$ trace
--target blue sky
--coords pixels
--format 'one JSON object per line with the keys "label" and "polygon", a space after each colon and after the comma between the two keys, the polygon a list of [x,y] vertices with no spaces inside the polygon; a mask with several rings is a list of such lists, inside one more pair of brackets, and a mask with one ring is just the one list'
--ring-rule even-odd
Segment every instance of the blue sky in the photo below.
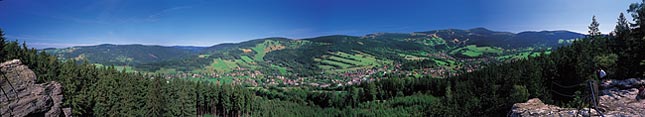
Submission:
{"label": "blue sky", "polygon": [[336,34],[360,36],[378,32],[411,32],[453,28],[464,29],[483,27],[498,31],[519,32],[523,31],[564,30],[585,33],[593,15],[597,15],[603,34],[613,30],[618,14],[625,11],[630,3],[640,2],[637,0],[468,0],[394,0],[390,1],[378,0],[2,0],[0,4],[0,26],[10,40],[24,41],[32,47],[41,48],[104,44],[102,43],[124,44],[212,46],[221,43],[239,42],[254,39],[269,37],[306,38]]}

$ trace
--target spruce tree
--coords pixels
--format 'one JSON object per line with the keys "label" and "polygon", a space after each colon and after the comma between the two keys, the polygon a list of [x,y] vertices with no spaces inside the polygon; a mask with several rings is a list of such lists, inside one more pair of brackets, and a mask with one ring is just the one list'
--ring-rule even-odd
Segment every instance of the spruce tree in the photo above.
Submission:
{"label": "spruce tree", "polygon": [[616,20],[618,20],[614,30],[615,36],[617,36],[619,38],[623,38],[625,36],[630,32],[629,23],[625,17],[623,13],[620,13],[618,19]]}
{"label": "spruce tree", "polygon": [[134,89],[135,93],[134,95],[135,101],[135,116],[145,116],[146,111],[144,108],[146,103],[145,99],[146,100],[148,90],[147,86],[151,84],[151,81],[143,77],[148,77],[138,73],[130,73],[133,75],[131,75],[134,82],[131,83],[134,85]]}
{"label": "spruce tree", "polygon": [[368,90],[366,94],[369,94],[365,96],[369,97],[368,98],[368,100],[377,100],[377,93],[378,93],[376,84],[374,83],[367,83],[367,90]]}
{"label": "spruce tree", "polygon": [[112,94],[112,90],[110,87],[111,81],[109,72],[108,72],[101,74],[98,78],[99,80],[96,85],[95,88],[94,95],[93,93],[94,101],[95,103],[93,108],[94,116],[105,116],[108,114],[109,110],[113,103],[109,103],[110,97],[111,97],[116,94]]}
{"label": "spruce tree", "polygon": [[150,116],[161,116],[162,108],[161,103],[163,103],[161,99],[162,96],[161,91],[160,85],[162,84],[161,78],[157,77],[158,78],[153,78],[151,83],[147,86],[147,91],[144,109],[146,110],[145,115]]}
{"label": "spruce tree", "polygon": [[593,37],[600,36],[601,34],[601,32],[599,30],[599,24],[596,20],[596,18],[594,15],[592,18],[592,22],[588,28],[589,28],[589,36],[593,38]]}
{"label": "spruce tree", "polygon": [[225,85],[222,85],[220,96],[219,96],[221,100],[220,102],[222,106],[221,113],[223,113],[224,116],[232,116],[228,113],[230,113],[232,105],[233,105],[230,98],[232,97],[231,89],[229,85],[227,84],[223,84]]}
{"label": "spruce tree", "polygon": [[[626,48],[627,41],[630,35],[631,31],[630,26],[629,28],[629,23],[622,12],[620,14],[617,20],[617,23],[614,30],[614,34],[613,38],[616,40],[612,41],[612,45],[616,48],[613,48],[614,51],[622,51],[626,49],[627,47]],[[619,70],[624,70],[626,69],[625,66],[617,66]],[[617,73],[621,75],[624,73]]]}
{"label": "spruce tree", "polygon": [[174,79],[172,79],[167,82],[167,84],[169,85],[165,86],[165,105],[167,105],[163,108],[164,110],[164,116],[181,116],[181,104],[179,100],[180,96],[178,95],[180,86],[178,80]]}
{"label": "spruce tree", "polygon": [[645,4],[645,0],[644,0],[640,3],[633,3],[630,5],[628,10],[627,10],[631,15],[633,17],[633,21],[636,23],[632,25],[638,32],[645,32],[645,29],[641,27],[645,27],[645,9],[644,11]]}
{"label": "spruce tree", "polygon": [[[218,108],[221,103],[220,98],[220,92],[221,90],[220,85],[216,85],[212,84],[208,87],[210,87],[209,99],[210,101],[209,106],[211,106],[211,108],[210,110],[212,114],[218,114],[218,109],[221,109],[219,108]],[[220,113],[222,112],[220,111],[219,111]]]}
{"label": "spruce tree", "polygon": [[196,112],[196,107],[195,109],[196,103],[195,92],[193,87],[189,86],[191,85],[195,85],[191,83],[193,82],[185,81],[179,81],[180,85],[179,99],[180,103],[181,112],[181,116],[195,116]]}

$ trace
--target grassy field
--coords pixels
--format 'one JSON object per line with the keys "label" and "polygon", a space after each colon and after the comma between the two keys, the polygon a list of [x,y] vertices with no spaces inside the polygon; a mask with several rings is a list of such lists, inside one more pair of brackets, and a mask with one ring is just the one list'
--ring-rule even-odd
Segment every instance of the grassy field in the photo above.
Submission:
{"label": "grassy field", "polygon": [[326,70],[333,69],[337,67],[326,65],[318,65],[319,68]]}
{"label": "grassy field", "polygon": [[238,64],[237,66],[236,62],[229,60],[224,60],[220,58],[216,59],[214,59],[212,64],[209,67],[210,69],[215,71],[219,73],[224,73],[229,72],[238,67]]}
{"label": "grassy field", "polygon": [[[534,52],[528,51],[530,52],[523,52],[515,54],[501,56],[497,57],[498,60],[502,60],[517,59],[527,59],[529,57],[536,57],[541,55],[541,52]],[[545,54],[550,54],[551,52],[552,51],[549,50],[545,51]]]}
{"label": "grassy field", "polygon": [[264,42],[256,45],[255,47],[251,48],[252,50],[256,52],[256,53],[253,58],[254,58],[254,60],[259,62],[264,61],[264,57],[268,52],[276,50],[282,48],[284,48],[285,47],[278,42],[279,41],[269,40],[265,40]]}
{"label": "grassy field", "polygon": [[258,44],[254,47],[252,48],[250,48],[256,52],[256,54],[254,56],[254,60],[257,61],[264,61],[263,57],[266,55],[265,49],[266,47],[266,41],[263,43]]}
{"label": "grassy field", "polygon": [[[125,68],[125,71],[129,73],[134,72],[135,72],[134,68],[132,66],[128,66],[122,65],[124,66],[114,66],[115,69],[119,71],[123,71]],[[106,67],[108,67],[102,64],[93,64],[94,66],[98,68]]]}
{"label": "grassy field", "polygon": [[431,46],[442,45],[446,44],[446,41],[444,39],[440,38],[433,37],[433,38],[426,39],[422,40],[423,44],[426,45]]}
{"label": "grassy field", "polygon": [[379,66],[384,64],[391,63],[391,61],[378,60],[373,56],[364,53],[358,52],[355,54],[350,54],[342,52],[331,52],[326,55],[325,55],[315,59],[313,60],[324,64],[319,64],[318,67],[319,68],[326,70],[328,72],[338,72],[351,71],[364,68],[370,68]]}
{"label": "grassy field", "polygon": [[[264,57],[267,53],[268,52],[279,49],[284,48],[278,41],[268,40],[258,44],[254,47],[250,49],[256,52],[252,57],[251,57],[243,55],[238,59],[227,60],[219,58],[213,60],[213,62],[203,70],[201,72],[215,71],[217,73],[226,73],[232,71],[238,67],[253,69],[255,69],[259,67],[257,64],[264,61]],[[271,69],[276,69],[282,74],[287,74],[287,70],[286,68],[274,65],[271,65]]]}
{"label": "grassy field", "polygon": [[480,57],[485,54],[492,54],[499,55],[503,53],[503,49],[499,48],[489,47],[478,47],[475,45],[469,45],[464,47],[458,48],[449,52],[449,54],[454,55],[460,55],[462,56],[475,58],[476,57]]}
{"label": "grassy field", "polygon": [[434,58],[432,59],[436,64],[438,66],[450,68],[456,68],[454,67],[458,66],[459,63],[455,62],[457,61],[446,59],[440,59]]}
{"label": "grassy field", "polygon": [[338,52],[334,54],[340,56],[347,58],[350,58],[354,60],[360,62],[354,65],[365,66],[371,65],[372,66],[379,65],[378,61],[375,57],[368,54],[362,53],[355,54],[353,55],[341,52]]}
{"label": "grassy field", "polygon": [[249,63],[254,63],[254,60],[247,56],[241,56],[241,58],[244,62]]}
{"label": "grassy field", "polygon": [[[450,63],[449,62],[438,59],[431,59],[436,63],[437,63],[438,66],[446,66],[452,64]],[[453,63],[455,62],[453,61],[452,61]]]}
{"label": "grassy field", "polygon": [[340,67],[341,68],[348,68],[352,66],[352,65],[336,61],[330,60],[320,60],[321,63],[324,63]]}
{"label": "grassy field", "polygon": [[123,71],[124,70],[129,73],[132,72],[136,71],[132,68],[134,67],[128,66],[115,66],[115,69],[119,71]]}

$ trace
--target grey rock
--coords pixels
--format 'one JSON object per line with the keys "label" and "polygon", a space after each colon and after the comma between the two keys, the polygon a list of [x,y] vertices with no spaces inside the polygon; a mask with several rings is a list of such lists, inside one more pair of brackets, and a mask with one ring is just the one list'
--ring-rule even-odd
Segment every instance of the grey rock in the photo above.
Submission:
{"label": "grey rock", "polygon": [[[544,104],[541,100],[537,98],[534,98],[529,100],[525,103],[517,103],[513,105],[510,116],[515,117],[525,117],[546,116],[556,116],[565,117],[584,116],[588,116],[589,114],[589,110],[588,108],[584,108],[580,110],[573,108],[563,108],[553,105]],[[592,109],[591,111],[593,116],[594,115],[598,115],[596,111]]]}
{"label": "grey rock", "polygon": [[609,89],[614,88],[623,89],[638,88],[641,86],[645,85],[645,79],[634,78],[631,78],[623,80],[619,80],[613,79],[603,80],[601,84],[600,84],[603,89]]}
{"label": "grey rock", "polygon": [[51,117],[64,115],[61,109],[63,97],[61,84],[56,82],[49,82],[35,85],[36,79],[34,72],[24,65],[18,60],[13,60],[6,62],[0,64],[0,73],[2,73],[0,77],[0,87],[4,92],[0,96],[0,111],[2,116],[42,116]]}

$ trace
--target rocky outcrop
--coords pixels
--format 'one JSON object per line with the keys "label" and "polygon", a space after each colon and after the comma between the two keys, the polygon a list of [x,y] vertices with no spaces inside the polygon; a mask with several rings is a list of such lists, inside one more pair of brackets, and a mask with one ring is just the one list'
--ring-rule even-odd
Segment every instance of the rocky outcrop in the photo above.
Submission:
{"label": "rocky outcrop", "polygon": [[586,108],[580,110],[573,108],[562,108],[552,105],[544,104],[538,98],[531,99],[525,103],[518,103],[514,104],[510,114],[515,117],[522,116],[597,116],[601,114],[609,117],[618,116],[645,116],[645,100],[637,100],[637,96],[639,92],[638,88],[645,84],[645,79],[641,79],[631,78],[632,79],[620,80],[604,80],[600,85],[603,89],[599,98],[599,103],[598,108],[601,113],[596,112],[594,109],[591,109],[591,114],[589,114],[590,109]]}
{"label": "rocky outcrop", "polygon": [[51,82],[39,84],[35,84],[36,80],[36,77],[33,71],[29,69],[26,65],[22,65],[19,60],[14,60],[6,62],[0,64],[0,86],[2,90],[2,94],[0,94],[0,112],[3,117],[8,116],[47,116],[47,117],[64,115],[62,109],[61,110],[63,97],[61,84],[56,82]]}
{"label": "rocky outcrop", "polygon": [[[629,78],[630,79],[621,80],[617,80],[613,79],[605,80],[600,84],[601,87],[606,90],[619,89],[625,89],[638,88],[641,86],[645,85],[645,79]],[[607,92],[602,92],[605,93],[609,93]]]}
{"label": "rocky outcrop", "polygon": [[599,102],[599,107],[601,111],[605,111],[605,114],[610,115],[638,116],[645,116],[645,100],[638,100],[639,88],[645,84],[645,79],[630,78],[625,80],[605,80],[601,85],[602,89],[602,94],[599,98],[600,104]]}
{"label": "rocky outcrop", "polygon": [[[517,103],[513,105],[513,108],[511,114],[512,117],[524,117],[545,116],[550,116],[548,117],[557,116],[565,116],[567,117],[572,116],[570,117],[577,116],[588,116],[590,109],[586,108],[580,110],[573,108],[563,108],[553,105],[544,104],[541,100],[537,98],[534,98],[529,100],[525,103]],[[597,112],[596,111],[592,109],[592,114],[597,114]]]}

